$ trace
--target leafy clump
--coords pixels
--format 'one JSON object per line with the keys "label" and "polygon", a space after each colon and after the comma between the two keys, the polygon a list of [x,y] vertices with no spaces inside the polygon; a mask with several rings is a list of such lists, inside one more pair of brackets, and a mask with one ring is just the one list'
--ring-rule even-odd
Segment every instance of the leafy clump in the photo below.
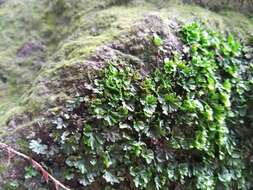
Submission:
{"label": "leafy clump", "polygon": [[[140,71],[135,65],[111,61],[108,65],[90,85],[91,94],[77,97],[75,101],[67,105],[68,111],[62,114],[56,120],[61,122],[61,128],[57,127],[52,131],[51,137],[55,143],[51,147],[50,158],[59,158],[65,162],[64,171],[66,180],[80,188],[92,185],[96,183],[107,189],[184,189],[201,189],[205,190],[222,189],[248,189],[252,187],[247,183],[247,179],[243,156],[239,151],[238,140],[233,132],[239,122],[243,122],[244,115],[239,108],[246,102],[244,95],[250,84],[248,78],[244,75],[249,65],[243,63],[240,58],[242,46],[230,35],[226,37],[214,31],[210,31],[199,24],[195,22],[182,27],[180,34],[185,45],[185,52],[173,52],[172,57],[163,51],[163,39],[156,34],[152,37],[154,45],[160,57],[154,65],[155,69],[143,77]],[[37,152],[41,152],[41,148],[35,142]]]}
{"label": "leafy clump", "polygon": [[30,166],[28,167],[29,166],[25,167],[25,177],[24,175],[25,179],[28,179],[38,176],[39,173],[37,173],[39,172],[32,167]]}

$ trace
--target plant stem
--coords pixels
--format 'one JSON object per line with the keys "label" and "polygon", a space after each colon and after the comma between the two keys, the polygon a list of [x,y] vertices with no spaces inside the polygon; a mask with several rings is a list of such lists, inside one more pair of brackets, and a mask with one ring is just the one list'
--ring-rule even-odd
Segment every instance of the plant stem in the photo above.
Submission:
{"label": "plant stem", "polygon": [[59,187],[63,188],[65,190],[70,190],[70,188],[69,188],[64,185],[59,181],[53,177],[50,173],[45,170],[42,165],[38,163],[38,162],[34,160],[30,157],[18,151],[17,151],[8,145],[4,143],[0,143],[0,149],[1,149],[7,152],[9,156],[9,161],[11,157],[11,153],[19,156],[25,159],[26,160],[30,161],[37,170],[41,172],[43,177],[48,184],[49,179],[50,179],[54,182],[56,190],[58,190]]}

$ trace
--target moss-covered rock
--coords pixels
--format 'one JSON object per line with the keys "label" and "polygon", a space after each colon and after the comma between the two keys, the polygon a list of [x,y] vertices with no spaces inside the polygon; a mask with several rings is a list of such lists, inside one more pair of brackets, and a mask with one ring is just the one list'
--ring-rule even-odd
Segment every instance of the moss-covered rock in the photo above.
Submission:
{"label": "moss-covered rock", "polygon": [[235,10],[239,11],[243,13],[248,13],[246,14],[252,15],[253,5],[253,1],[251,0],[211,0],[213,1],[205,0],[189,0],[189,2],[193,2],[202,6],[207,7],[213,10],[218,11],[225,9]]}
{"label": "moss-covered rock", "polygon": [[[190,22],[194,20],[203,20],[209,27],[225,32],[230,31],[243,41],[248,41],[253,30],[253,20],[241,13],[226,10],[217,13],[192,5],[185,5],[178,1],[147,1],[141,0],[123,1],[105,0],[101,1],[87,0],[77,0],[73,1],[61,0],[53,1],[45,0],[41,1],[29,0],[20,1],[14,0],[8,0],[0,5],[1,28],[0,55],[0,133],[1,141],[7,142],[24,151],[28,151],[25,137],[34,137],[35,133],[48,128],[48,114],[61,109],[62,103],[72,98],[80,92],[83,84],[94,76],[102,63],[108,58],[119,54],[129,61],[142,63],[136,54],[143,56],[144,47],[141,40],[138,47],[136,43],[142,32],[153,30],[154,32],[160,29],[161,25],[167,25],[173,34],[179,24]],[[177,38],[172,36],[171,46],[177,43]],[[145,23],[145,19],[151,19],[155,18],[152,24]],[[124,46],[115,48],[112,44],[125,44]]]}

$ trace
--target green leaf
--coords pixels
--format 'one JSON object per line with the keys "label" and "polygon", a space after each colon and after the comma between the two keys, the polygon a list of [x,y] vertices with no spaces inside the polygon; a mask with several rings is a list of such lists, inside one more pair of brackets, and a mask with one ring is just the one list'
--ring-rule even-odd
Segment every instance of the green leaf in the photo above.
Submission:
{"label": "green leaf", "polygon": [[148,125],[147,125],[142,121],[134,121],[134,126],[133,124],[134,129],[138,132],[147,132],[149,128]]}
{"label": "green leaf", "polygon": [[131,154],[136,156],[139,157],[141,155],[143,147],[145,144],[145,143],[138,141],[134,141],[130,143],[129,144],[126,148],[126,150],[130,150]]}
{"label": "green leaf", "polygon": [[31,142],[29,144],[29,148],[34,152],[38,154],[46,154],[48,153],[48,149],[47,145],[45,145],[40,142],[43,142],[39,139],[37,140],[31,140]]}
{"label": "green leaf", "polygon": [[213,112],[212,108],[208,105],[205,105],[205,110],[204,114],[207,119],[207,120],[212,121],[213,121],[214,117],[213,119]]}
{"label": "green leaf", "polygon": [[232,178],[234,177],[232,173],[230,173],[226,168],[223,172],[223,173],[218,174],[218,179],[222,182],[228,183],[231,182]]}
{"label": "green leaf", "polygon": [[131,129],[130,125],[129,125],[125,123],[120,123],[119,126],[120,129],[130,129],[131,131]]}
{"label": "green leaf", "polygon": [[156,190],[158,190],[162,188],[162,185],[159,177],[157,175],[154,180],[155,182],[155,184]]}
{"label": "green leaf", "polygon": [[115,176],[111,173],[107,171],[106,171],[103,176],[103,177],[106,181],[108,183],[112,184],[112,185],[116,183],[120,183],[120,182],[116,176]]}
{"label": "green leaf", "polygon": [[169,180],[175,180],[177,177],[176,173],[175,175],[175,170],[174,166],[168,166],[166,169],[166,173]]}
{"label": "green leaf", "polygon": [[38,171],[36,170],[31,166],[27,167],[25,167],[25,177],[24,175],[25,179],[30,179],[39,175]]}
{"label": "green leaf", "polygon": [[[15,188],[16,190],[19,186],[19,182],[16,180],[12,180],[7,184],[11,187],[11,190],[12,190],[12,188]],[[14,190],[15,189],[13,189],[13,190]]]}
{"label": "green leaf", "polygon": [[142,154],[142,156],[145,160],[147,164],[149,164],[153,161],[154,157],[154,152],[150,149],[144,149],[142,152],[141,156]]}
{"label": "green leaf", "polygon": [[85,137],[83,141],[85,145],[86,145],[92,149],[90,150],[94,150],[96,149],[97,141],[94,135],[92,134],[94,133],[88,132],[84,132],[84,137]]}
{"label": "green leaf", "polygon": [[144,110],[143,108],[144,113],[147,117],[151,117],[154,113],[156,109],[157,105],[157,98],[155,96],[151,95],[147,95],[144,101],[141,101],[141,102],[144,106]]}
{"label": "green leaf", "polygon": [[143,110],[145,115],[145,116],[149,117],[153,117],[151,116],[155,113],[156,107],[156,105],[152,105],[154,106],[145,106]]}
{"label": "green leaf", "polygon": [[85,178],[82,178],[78,180],[81,185],[86,186],[90,185],[92,183],[90,182]]}
{"label": "green leaf", "polygon": [[207,79],[208,82],[208,86],[207,86],[210,91],[214,91],[215,89],[215,80],[209,77]]}
{"label": "green leaf", "polygon": [[145,99],[145,105],[156,105],[157,103],[157,98],[155,96],[151,95],[147,95]]}
{"label": "green leaf", "polygon": [[163,45],[163,41],[160,36],[155,33],[153,35],[153,42],[155,46],[159,47]]}
{"label": "green leaf", "polygon": [[105,168],[109,168],[112,164],[112,161],[108,152],[106,152],[108,151],[104,152],[102,158],[103,158],[103,162],[105,166]]}
{"label": "green leaf", "polygon": [[149,170],[140,168],[136,168],[130,167],[130,173],[134,178],[133,180],[136,188],[143,189],[144,189],[148,186],[147,185],[151,179],[152,175],[152,172]]}
{"label": "green leaf", "polygon": [[226,93],[222,93],[220,94],[221,96],[221,100],[223,103],[225,107],[230,107],[231,105],[230,99],[230,95]]}
{"label": "green leaf", "polygon": [[200,129],[202,130],[198,130],[196,133],[195,142],[195,146],[194,144],[195,148],[196,148],[200,150],[206,150],[207,152],[208,148],[208,143],[207,145],[208,136],[207,131],[204,129]]}
{"label": "green leaf", "polygon": [[224,89],[228,92],[226,93],[230,93],[231,91],[232,86],[229,80],[228,79],[226,80],[225,81],[223,84]]}
{"label": "green leaf", "polygon": [[103,109],[99,107],[98,107],[94,109],[94,114],[96,115],[97,119],[99,119],[103,118],[106,113],[107,112]]}
{"label": "green leaf", "polygon": [[75,168],[77,168],[80,173],[83,174],[87,173],[87,170],[84,164],[84,161],[80,160],[81,161],[77,161],[73,163]]}
{"label": "green leaf", "polygon": [[67,180],[72,180],[74,177],[74,173],[73,173],[69,171],[67,171],[66,173],[65,171],[64,178]]}
{"label": "green leaf", "polygon": [[[175,94],[177,93],[167,93],[169,94],[165,94],[164,99],[167,104],[168,107],[166,108],[168,109],[167,112],[169,113],[173,113],[171,112],[177,111],[178,107],[179,109],[180,104],[181,104],[179,99],[177,95]],[[163,108],[164,110],[164,107]]]}
{"label": "green leaf", "polygon": [[175,72],[177,67],[177,64],[173,61],[168,58],[165,58],[164,61],[164,70],[166,74],[170,74]]}
{"label": "green leaf", "polygon": [[185,111],[192,112],[196,112],[194,111],[198,110],[202,112],[204,111],[204,107],[202,103],[198,100],[194,99],[187,99],[189,100],[185,100],[183,104],[183,108]]}

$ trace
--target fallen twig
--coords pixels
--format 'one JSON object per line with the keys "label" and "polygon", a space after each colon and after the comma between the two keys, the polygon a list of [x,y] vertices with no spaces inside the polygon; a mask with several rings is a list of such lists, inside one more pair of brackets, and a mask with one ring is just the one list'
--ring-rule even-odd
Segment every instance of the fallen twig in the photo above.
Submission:
{"label": "fallen twig", "polygon": [[1,149],[8,153],[8,160],[10,161],[11,157],[12,159],[12,154],[18,155],[19,156],[29,161],[33,164],[34,168],[41,172],[42,176],[47,183],[49,182],[49,178],[50,179],[54,182],[55,186],[55,189],[58,190],[59,188],[60,187],[64,189],[65,190],[70,190],[70,188],[69,188],[64,185],[59,181],[53,177],[50,173],[45,170],[42,165],[37,162],[30,157],[18,151],[17,151],[8,145],[4,143],[0,143],[0,149]]}

